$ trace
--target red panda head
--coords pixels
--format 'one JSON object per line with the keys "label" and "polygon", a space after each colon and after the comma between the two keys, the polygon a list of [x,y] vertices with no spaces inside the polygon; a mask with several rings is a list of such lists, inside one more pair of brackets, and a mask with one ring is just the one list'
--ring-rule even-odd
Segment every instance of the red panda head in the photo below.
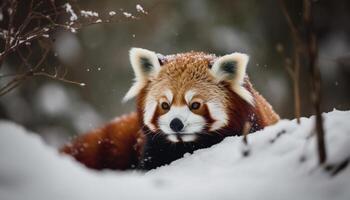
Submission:
{"label": "red panda head", "polygon": [[195,52],[164,56],[148,50],[139,48],[132,48],[130,51],[130,61],[135,74],[135,82],[123,99],[127,100],[138,95],[138,111],[143,124],[153,133],[161,133],[169,140],[173,142],[190,142],[195,141],[200,134],[227,134],[228,131],[241,131],[243,123],[248,116],[248,110],[253,107],[254,101],[252,95],[245,85],[246,67],[249,59],[246,54],[238,53],[233,53],[220,57],[203,53]]}

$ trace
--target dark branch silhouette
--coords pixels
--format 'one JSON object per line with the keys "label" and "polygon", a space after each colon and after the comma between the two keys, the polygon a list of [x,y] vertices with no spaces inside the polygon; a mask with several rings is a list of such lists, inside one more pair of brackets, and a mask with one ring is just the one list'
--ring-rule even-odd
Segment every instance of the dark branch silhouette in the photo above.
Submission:
{"label": "dark branch silhouette", "polygon": [[316,35],[314,30],[313,23],[313,12],[312,2],[309,0],[303,0],[303,18],[301,27],[304,32],[300,31],[297,27],[293,22],[287,9],[284,0],[279,0],[280,6],[283,13],[286,19],[288,26],[290,30],[293,43],[293,48],[294,52],[293,61],[291,65],[287,65],[287,70],[292,78],[293,82],[295,101],[295,110],[296,116],[299,123],[300,111],[300,104],[299,83],[299,79],[301,60],[304,59],[308,66],[306,66],[309,70],[309,74],[311,85],[311,89],[310,93],[311,97],[312,105],[314,108],[314,113],[316,117],[315,128],[317,139],[318,154],[319,160],[319,164],[321,165],[325,163],[327,159],[326,148],[324,138],[324,134],[323,121],[321,113],[321,77],[319,69],[317,65],[317,52],[318,52]]}
{"label": "dark branch silhouette", "polygon": [[[0,74],[0,80],[6,80],[0,86],[0,96],[4,95],[20,85],[25,81],[31,78],[40,76],[64,82],[81,86],[86,84],[66,79],[67,70],[62,73],[58,73],[60,67],[54,67],[54,73],[48,73],[50,66],[44,66],[45,61],[53,54],[52,49],[53,40],[51,37],[52,34],[60,30],[68,31],[75,33],[85,27],[96,24],[106,23],[121,22],[140,19],[140,16],[147,15],[146,11],[138,11],[134,14],[123,12],[124,13],[111,12],[102,16],[95,12],[82,10],[76,2],[66,3],[59,3],[53,0],[32,0],[28,1],[12,0],[5,0],[2,4],[0,8],[4,16],[3,20],[0,23],[0,71],[4,62],[11,57],[22,62],[16,71],[12,66],[11,68],[14,72],[10,74]],[[40,55],[39,60],[35,61],[35,58]],[[23,8],[25,12],[23,15]],[[25,49],[27,53],[24,53]]]}

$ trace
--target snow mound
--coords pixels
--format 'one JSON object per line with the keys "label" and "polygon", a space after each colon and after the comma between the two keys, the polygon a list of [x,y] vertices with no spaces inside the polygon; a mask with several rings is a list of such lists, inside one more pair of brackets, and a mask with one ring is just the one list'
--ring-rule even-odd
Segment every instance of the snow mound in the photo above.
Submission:
{"label": "snow mound", "polygon": [[[40,137],[27,131],[14,123],[4,121],[0,122],[0,200],[7,200],[56,200],[123,199],[221,199],[320,199],[350,199],[350,167],[346,168],[334,177],[318,166],[315,142],[315,137],[309,137],[313,127],[313,118],[302,118],[300,126],[294,121],[283,120],[276,124],[248,136],[249,148],[249,155],[245,157],[242,153],[243,149],[242,137],[229,137],[219,144],[207,149],[198,150],[192,155],[185,155],[185,157],[170,164],[151,171],[145,174],[134,171],[125,172],[111,171],[104,171],[100,172],[87,169],[67,156],[59,155],[56,150],[43,143]],[[328,156],[328,163],[333,164],[349,158],[350,154],[350,111],[333,111],[324,115]]]}

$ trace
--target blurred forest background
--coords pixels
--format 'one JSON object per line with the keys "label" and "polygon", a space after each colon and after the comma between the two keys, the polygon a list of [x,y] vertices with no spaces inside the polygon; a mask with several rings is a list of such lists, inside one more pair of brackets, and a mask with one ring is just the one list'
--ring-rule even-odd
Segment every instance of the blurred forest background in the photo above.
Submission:
{"label": "blurred forest background", "polygon": [[[42,77],[35,77],[27,80],[17,88],[0,97],[0,118],[14,121],[42,135],[49,144],[57,146],[68,140],[70,136],[95,128],[113,118],[134,110],[134,102],[121,103],[121,99],[131,85],[133,78],[133,74],[128,57],[128,52],[131,47],[140,47],[152,50],[165,55],[194,50],[222,55],[237,51],[243,52],[250,55],[248,71],[251,80],[257,89],[273,106],[282,118],[293,119],[294,115],[292,81],[285,68],[286,55],[292,54],[292,41],[290,31],[277,0],[260,1],[256,0],[190,0],[186,1],[166,0],[145,0],[141,1],[127,0],[81,0],[73,2],[81,9],[95,11],[101,14],[113,11],[120,16],[124,12],[137,13],[136,5],[140,4],[147,13],[134,20],[127,19],[116,22],[95,24],[87,26],[74,33],[67,31],[60,31],[50,34],[50,38],[53,42],[54,59],[47,59],[44,64],[49,67],[64,66],[67,70],[67,79],[85,83],[84,87]],[[346,0],[314,0],[314,20],[318,41],[319,52],[318,61],[322,77],[322,111],[326,112],[335,109],[346,110],[350,109],[350,1]],[[311,116],[312,110],[309,96],[310,86],[307,68],[301,66],[300,86],[301,92],[301,116]],[[289,0],[286,4],[294,22],[301,22],[302,2]],[[2,64],[0,74],[12,73],[18,64],[18,55],[12,54]],[[0,28],[5,24],[1,21],[6,11],[1,7]],[[6,83],[8,77],[0,77],[1,87]],[[283,49],[285,56],[278,52]],[[24,2],[20,6],[27,6]]]}

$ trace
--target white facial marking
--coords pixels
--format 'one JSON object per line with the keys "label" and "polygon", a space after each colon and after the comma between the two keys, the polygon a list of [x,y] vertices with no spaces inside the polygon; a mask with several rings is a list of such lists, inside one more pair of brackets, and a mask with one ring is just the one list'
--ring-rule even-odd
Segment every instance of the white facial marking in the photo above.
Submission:
{"label": "white facial marking", "polygon": [[210,129],[210,131],[213,131],[221,128],[227,125],[228,122],[227,115],[224,110],[224,109],[220,103],[214,102],[208,102],[207,104],[210,115],[215,121],[211,126]]}
{"label": "white facial marking", "polygon": [[167,138],[169,140],[172,142],[177,143],[175,142],[179,142],[179,141],[176,135],[168,135]]}
{"label": "white facial marking", "polygon": [[196,135],[184,135],[182,137],[181,135],[181,139],[184,141],[182,142],[190,142],[195,140],[196,139]]}
{"label": "white facial marking", "polygon": [[170,128],[170,124],[173,119],[175,118],[179,118],[182,122],[184,124],[184,128],[183,129],[179,134],[183,133],[192,134],[197,133],[203,130],[205,126],[206,122],[204,118],[202,116],[195,114],[192,112],[190,110],[187,106],[182,106],[180,107],[176,106],[172,106],[168,112],[160,117],[158,121],[158,124],[161,130],[166,134],[173,134],[177,133],[175,132]]}
{"label": "white facial marking", "polygon": [[165,95],[169,103],[171,103],[173,99],[173,92],[172,94],[171,89],[170,91],[169,89],[165,91]]}
{"label": "white facial marking", "polygon": [[152,123],[152,119],[154,115],[157,106],[157,102],[155,100],[148,98],[147,98],[145,103],[144,116],[144,124],[153,131],[157,130],[156,129],[156,127]]}
{"label": "white facial marking", "polygon": [[188,105],[196,93],[194,91],[190,90],[186,92],[185,96],[185,100]]}

